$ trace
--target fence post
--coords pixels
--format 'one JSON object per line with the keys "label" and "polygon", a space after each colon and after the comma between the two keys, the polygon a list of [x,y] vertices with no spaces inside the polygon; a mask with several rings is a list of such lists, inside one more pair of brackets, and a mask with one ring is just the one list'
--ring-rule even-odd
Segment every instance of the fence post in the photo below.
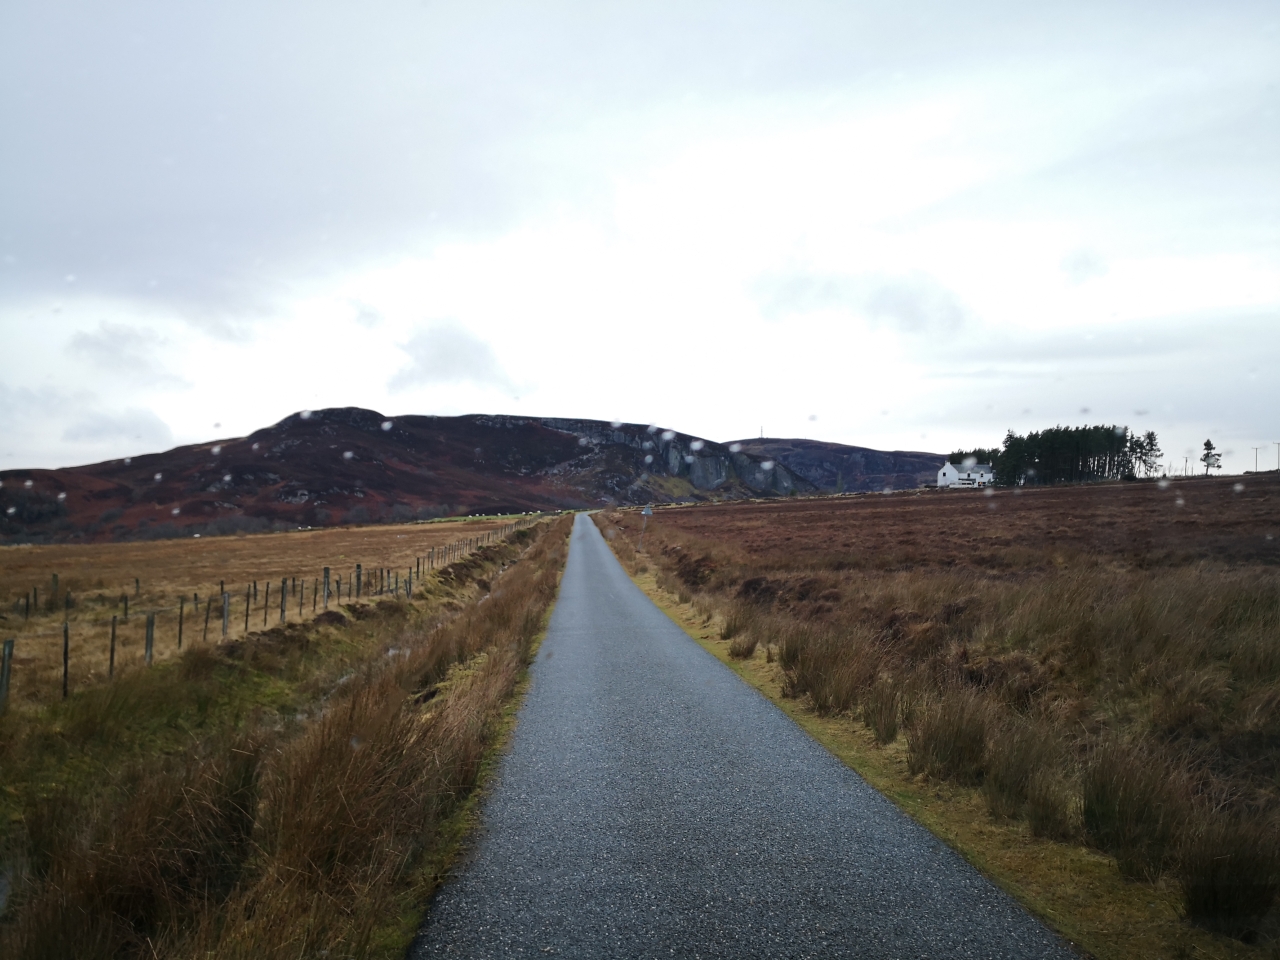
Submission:
{"label": "fence post", "polygon": [[324,604],[324,609],[327,611],[330,592],[330,567],[323,567],[323,574]]}
{"label": "fence post", "polygon": [[178,651],[182,649],[185,604],[185,596],[180,598],[179,618],[177,643]]}
{"label": "fence post", "polygon": [[356,599],[361,598],[362,582],[362,565],[357,562],[355,570],[355,587]]}
{"label": "fence post", "polygon": [[264,606],[264,614],[263,623],[264,629],[266,628],[268,619],[268,612],[270,597],[271,582],[268,580],[265,585]]}
{"label": "fence post", "polygon": [[225,640],[228,634],[229,626],[230,598],[228,593],[222,592],[222,636]]}
{"label": "fence post", "polygon": [[211,609],[212,598],[210,596],[206,601],[206,611],[204,621],[204,627],[203,631],[202,642],[207,643],[207,638]]}
{"label": "fence post", "polygon": [[69,663],[69,627],[68,623],[64,621],[63,628],[63,671],[62,694],[64,701],[68,697]]}
{"label": "fence post", "polygon": [[287,617],[287,599],[288,577],[282,578],[281,587],[280,612],[280,622],[284,623]]}
{"label": "fence post", "polygon": [[249,621],[251,609],[251,599],[250,588],[247,584],[246,589],[246,598],[245,621],[244,631],[247,636],[249,628]]}
{"label": "fence post", "polygon": [[111,628],[109,652],[109,679],[113,678],[116,647],[116,640],[117,618],[113,614],[111,622]]}
{"label": "fence post", "polygon": [[155,612],[147,613],[144,656],[147,667],[151,665],[153,658],[155,619]]}
{"label": "fence post", "polygon": [[319,582],[317,579],[313,579],[313,613],[315,613],[317,609],[319,588]]}
{"label": "fence post", "polygon": [[140,596],[140,582],[139,578],[135,577],[135,596]]}
{"label": "fence post", "polygon": [[0,714],[4,713],[7,708],[7,704],[10,686],[12,658],[15,640],[11,638],[4,641],[2,651],[0,655]]}

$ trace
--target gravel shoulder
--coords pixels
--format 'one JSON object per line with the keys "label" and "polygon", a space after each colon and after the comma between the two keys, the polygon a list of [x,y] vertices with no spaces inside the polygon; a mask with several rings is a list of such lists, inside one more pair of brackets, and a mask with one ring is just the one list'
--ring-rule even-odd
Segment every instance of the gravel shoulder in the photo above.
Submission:
{"label": "gravel shoulder", "polygon": [[577,517],[560,594],[508,755],[502,761],[471,851],[435,899],[410,957],[884,957],[1065,958],[1075,956],[1062,941],[922,827],[915,823],[694,642],[632,583],[587,515]]}

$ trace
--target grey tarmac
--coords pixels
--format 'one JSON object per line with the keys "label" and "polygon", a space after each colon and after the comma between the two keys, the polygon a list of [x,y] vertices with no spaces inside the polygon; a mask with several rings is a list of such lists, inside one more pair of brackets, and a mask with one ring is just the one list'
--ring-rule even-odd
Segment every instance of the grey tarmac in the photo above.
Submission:
{"label": "grey tarmac", "polygon": [[587,515],[577,516],[559,596],[511,745],[499,768],[470,851],[433,901],[409,957],[750,958],[1068,958],[1076,955],[1058,937],[798,728],[789,718],[698,646],[632,583]]}

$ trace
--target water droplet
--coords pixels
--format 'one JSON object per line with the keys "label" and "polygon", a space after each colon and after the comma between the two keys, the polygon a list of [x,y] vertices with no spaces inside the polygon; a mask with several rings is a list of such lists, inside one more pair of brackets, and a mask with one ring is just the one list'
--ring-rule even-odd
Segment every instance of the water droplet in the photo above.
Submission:
{"label": "water droplet", "polygon": [[644,457],[644,461],[646,464],[650,464],[654,461],[653,455],[649,454]]}
{"label": "water droplet", "polygon": [[588,440],[585,436],[578,439],[578,446],[585,446],[588,444]]}
{"label": "water droplet", "polygon": [[354,455],[353,451],[347,450],[349,451],[344,451],[343,456],[344,460],[349,460],[353,459]]}
{"label": "water droplet", "polygon": [[195,538],[200,538],[202,534],[196,533],[192,535]]}
{"label": "water droplet", "polygon": [[739,443],[731,443],[728,448],[731,453],[739,453],[742,449],[742,445]]}
{"label": "water droplet", "polygon": [[158,482],[162,480],[162,473],[158,472],[153,477],[154,481]]}
{"label": "water droplet", "polygon": [[387,420],[382,422],[380,426],[383,431],[390,431],[393,425],[393,421]]}
{"label": "water droplet", "polygon": [[1233,485],[1233,492],[1238,494],[1244,491],[1245,487],[1243,483],[1238,482]]}
{"label": "water droplet", "polygon": [[672,440],[675,436],[675,430],[666,430],[662,432],[661,436],[664,441],[668,441]]}
{"label": "water droplet", "polygon": [[126,457],[123,461],[125,465],[127,465],[131,464],[132,457]]}
{"label": "water droplet", "polygon": [[252,445],[251,450],[256,451],[259,449],[260,444],[259,443],[255,443],[253,444]]}
{"label": "water droplet", "polygon": [[27,479],[24,483],[24,487],[27,489],[31,489],[33,486],[33,480]]}
{"label": "water droplet", "polygon": [[688,464],[693,464],[696,458],[689,454],[684,455],[684,461]]}
{"label": "water droplet", "polygon": [[1169,488],[1172,482],[1166,478],[1162,478],[1158,481],[1157,485],[1160,490],[1165,490]]}
{"label": "water droplet", "polygon": [[774,467],[774,461],[770,460],[766,460],[761,463],[762,470],[771,471]]}
{"label": "water droplet", "polygon": [[16,511],[16,507],[12,506],[7,508],[6,513],[9,515],[13,515]]}
{"label": "water droplet", "polygon": [[66,492],[59,492],[57,495],[57,500],[61,502],[66,500],[67,496]]}
{"label": "water droplet", "polygon": [[223,425],[219,422],[215,422],[213,425],[214,430],[215,429],[220,429]]}
{"label": "water droplet", "polygon": [[1180,507],[1185,506],[1185,500],[1180,495],[1175,501],[1175,506]]}
{"label": "water droplet", "polygon": [[171,514],[175,516],[179,515],[180,511],[180,507],[175,507],[171,509]]}
{"label": "water droplet", "polygon": [[964,471],[972,471],[977,464],[977,459],[973,455],[963,458],[961,466]]}
{"label": "water droplet", "polygon": [[995,501],[992,501],[987,504],[988,508],[993,510],[997,509],[998,505]]}
{"label": "water droplet", "polygon": [[653,434],[657,432],[658,428],[656,424],[652,423],[648,425],[647,430],[648,433]]}
{"label": "water droplet", "polygon": [[811,414],[807,417],[809,421],[815,421],[818,419],[816,414]]}
{"label": "water droplet", "polygon": [[695,440],[690,443],[690,449],[694,451],[699,451],[703,449],[706,443],[702,440]]}
{"label": "water droplet", "polygon": [[214,445],[211,449],[212,454],[216,456],[220,454],[222,448],[221,445]]}
{"label": "water droplet", "polygon": [[989,487],[984,490],[984,495],[988,497],[993,497],[995,493],[995,489]]}
{"label": "water droplet", "polygon": [[623,421],[619,420],[614,420],[610,422],[613,429],[618,429],[623,425]]}
{"label": "water droplet", "polygon": [[300,412],[300,418],[304,420],[308,420],[312,415],[312,410],[304,410]]}

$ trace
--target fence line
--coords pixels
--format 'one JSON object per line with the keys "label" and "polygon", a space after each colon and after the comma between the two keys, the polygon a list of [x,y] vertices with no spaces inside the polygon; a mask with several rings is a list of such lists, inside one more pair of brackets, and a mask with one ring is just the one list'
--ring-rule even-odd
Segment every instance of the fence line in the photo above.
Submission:
{"label": "fence line", "polygon": [[[474,551],[510,536],[538,519],[524,518],[473,537],[467,537],[429,549],[406,569],[404,588],[407,599],[412,597],[415,583],[432,571],[441,570]],[[0,663],[0,713],[6,709],[11,687],[15,642],[62,636],[62,699],[68,698],[70,677],[70,612],[74,603],[69,591],[65,595],[63,624],[52,630],[23,633],[3,641]],[[346,601],[390,594],[401,595],[400,568],[378,566],[376,578],[366,576],[362,563],[356,563],[354,576],[347,579]],[[182,650],[186,598],[184,593],[176,605],[145,608],[144,663],[149,667],[153,663],[157,615],[178,611],[177,649]],[[343,602],[343,579],[340,574],[331,580],[331,567],[323,567],[322,578],[312,579],[312,613],[316,612],[321,598],[326,611],[331,598]],[[305,617],[306,578],[280,578],[279,623],[287,623],[289,594],[298,596],[298,617]],[[114,678],[119,614],[113,614],[110,618],[75,620],[76,628],[110,627],[107,678]],[[219,584],[222,620],[221,635],[225,641],[230,633],[231,596],[224,581]],[[250,617],[257,600],[257,580],[245,587],[244,635],[249,633]],[[34,588],[14,604],[15,612],[23,607],[24,620],[29,619],[32,606],[38,605],[38,588]],[[214,596],[206,596],[201,642],[207,642]],[[268,579],[262,605],[264,630],[268,622],[271,583]],[[128,593],[122,594],[124,624],[129,622]],[[56,604],[58,575],[51,575],[52,599]],[[193,594],[193,608],[199,614],[199,595]],[[140,578],[135,578],[135,597],[140,597]]]}

